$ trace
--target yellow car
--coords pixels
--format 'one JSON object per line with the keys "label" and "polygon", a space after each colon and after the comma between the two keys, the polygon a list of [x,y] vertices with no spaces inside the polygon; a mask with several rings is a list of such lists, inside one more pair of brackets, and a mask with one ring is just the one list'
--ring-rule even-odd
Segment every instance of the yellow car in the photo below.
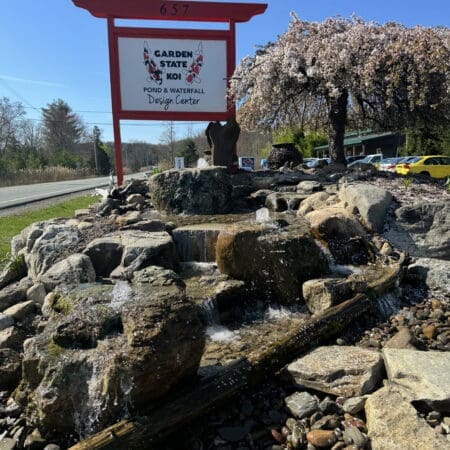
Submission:
{"label": "yellow car", "polygon": [[441,155],[430,155],[428,156],[416,157],[400,163],[396,165],[396,173],[402,175],[418,174],[424,176],[429,176],[433,178],[444,178],[450,175],[450,157]]}

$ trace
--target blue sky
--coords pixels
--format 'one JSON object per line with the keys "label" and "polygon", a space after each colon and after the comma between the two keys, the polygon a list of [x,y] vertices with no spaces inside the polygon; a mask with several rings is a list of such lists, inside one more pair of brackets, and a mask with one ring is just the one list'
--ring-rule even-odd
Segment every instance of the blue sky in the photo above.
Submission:
{"label": "blue sky", "polygon": [[[15,101],[21,101],[26,108],[28,118],[35,120],[40,119],[40,108],[61,97],[80,115],[91,129],[96,123],[103,132],[104,140],[112,140],[111,109],[106,21],[92,17],[86,10],[75,7],[71,0],[0,0],[0,97],[6,96]],[[331,16],[341,15],[347,17],[354,13],[366,20],[374,20],[378,22],[395,21],[410,26],[420,24],[426,26],[450,26],[450,0],[320,0],[310,1],[288,0],[268,0],[253,3],[268,3],[266,14],[254,17],[250,22],[237,25],[237,63],[243,56],[254,53],[254,46],[272,40],[287,29],[291,11],[295,11],[302,19],[320,21]],[[159,122],[122,122],[122,141],[138,140],[158,143],[165,126]],[[176,132],[179,138],[186,136],[188,125],[184,122],[177,124]],[[195,123],[192,130],[203,130],[204,125]],[[155,23],[148,26],[164,25]]]}

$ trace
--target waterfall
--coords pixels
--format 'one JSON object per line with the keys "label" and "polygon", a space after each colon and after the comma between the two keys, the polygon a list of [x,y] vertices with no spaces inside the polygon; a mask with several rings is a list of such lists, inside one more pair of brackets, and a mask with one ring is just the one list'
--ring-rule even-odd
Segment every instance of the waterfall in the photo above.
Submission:
{"label": "waterfall", "polygon": [[220,318],[216,299],[207,298],[202,304],[201,307],[201,313],[206,324],[206,328],[205,332],[208,337],[213,341],[224,342],[231,342],[239,338],[238,333],[220,324]]}
{"label": "waterfall", "polygon": [[256,214],[256,219],[255,219],[257,223],[267,223],[271,221],[268,208],[263,207],[263,208],[258,209],[255,214]]}

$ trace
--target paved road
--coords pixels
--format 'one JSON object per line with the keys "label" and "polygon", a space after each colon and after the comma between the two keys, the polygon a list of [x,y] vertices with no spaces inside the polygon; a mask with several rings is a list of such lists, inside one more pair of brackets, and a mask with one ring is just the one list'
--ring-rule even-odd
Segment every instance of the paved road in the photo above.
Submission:
{"label": "paved road", "polygon": [[[55,182],[18,186],[0,188],[0,210],[27,204],[41,200],[66,195],[72,193],[84,191],[109,185],[110,180],[109,177],[92,178],[77,180],[72,180],[60,182]],[[127,175],[123,178],[126,180],[132,178],[143,178],[145,173],[136,173],[138,174]]]}

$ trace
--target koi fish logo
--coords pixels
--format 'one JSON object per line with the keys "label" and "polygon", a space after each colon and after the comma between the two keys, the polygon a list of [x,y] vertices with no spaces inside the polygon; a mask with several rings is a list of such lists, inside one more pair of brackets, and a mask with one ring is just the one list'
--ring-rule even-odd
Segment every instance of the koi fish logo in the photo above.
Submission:
{"label": "koi fish logo", "polygon": [[161,85],[163,80],[162,81],[162,77],[163,71],[159,69],[159,68],[155,61],[151,57],[151,52],[149,49],[148,41],[144,41],[144,45],[143,56],[144,60],[143,62],[147,69],[149,76],[147,79],[149,81],[154,81],[156,84]]}
{"label": "koi fish logo", "polygon": [[199,76],[204,61],[203,52],[203,47],[201,42],[200,42],[196,51],[192,62],[188,70],[184,70],[183,72],[186,76],[186,84],[199,83],[201,82],[201,78]]}

